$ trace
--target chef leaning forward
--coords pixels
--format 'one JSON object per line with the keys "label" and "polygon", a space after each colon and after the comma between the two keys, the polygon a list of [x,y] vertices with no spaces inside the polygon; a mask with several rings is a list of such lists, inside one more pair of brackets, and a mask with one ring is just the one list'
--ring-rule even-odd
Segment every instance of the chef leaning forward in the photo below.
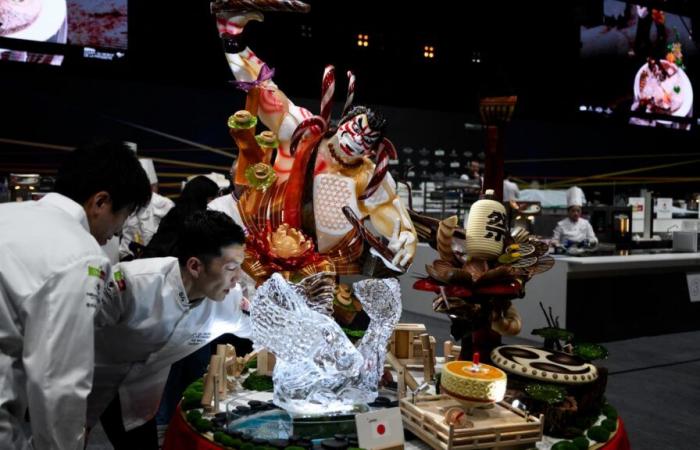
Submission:
{"label": "chef leaning forward", "polygon": [[134,438],[128,431],[139,428],[138,448],[157,448],[157,438],[154,418],[166,383],[171,364],[190,354],[224,333],[232,333],[244,338],[250,336],[250,318],[241,309],[247,307],[247,300],[243,299],[238,282],[244,257],[244,233],[225,213],[214,211],[199,211],[186,218],[175,246],[176,257],[143,259],[116,264],[104,300],[96,317],[96,361],[94,385],[88,404],[88,427],[93,426],[99,417],[115,448],[122,448]]}
{"label": "chef leaning forward", "polygon": [[598,240],[589,221],[581,217],[582,208],[585,198],[582,190],[575,186],[567,190],[567,209],[568,217],[558,222],[554,231],[552,240],[553,244],[565,247],[569,247],[573,245],[588,247],[593,247],[597,245]]}
{"label": "chef leaning forward", "polygon": [[91,389],[94,361],[93,342],[95,313],[110,267],[100,247],[119,230],[128,215],[150,201],[150,190],[147,178],[133,153],[121,143],[101,143],[82,147],[70,153],[58,173],[55,190],[38,201],[0,205],[0,339],[0,449],[83,449],[87,396]]}

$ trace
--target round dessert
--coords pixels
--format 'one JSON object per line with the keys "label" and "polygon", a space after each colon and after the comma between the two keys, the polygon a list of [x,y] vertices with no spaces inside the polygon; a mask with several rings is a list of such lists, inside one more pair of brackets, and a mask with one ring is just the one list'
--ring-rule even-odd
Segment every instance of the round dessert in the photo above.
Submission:
{"label": "round dessert", "polygon": [[453,361],[446,364],[443,368],[440,383],[441,391],[458,400],[479,403],[494,403],[502,400],[505,394],[507,377],[503,371],[495,367],[485,364],[479,364],[477,371],[473,362],[469,361]]}
{"label": "round dessert", "polygon": [[32,25],[39,15],[42,5],[41,0],[0,0],[0,36],[4,36],[16,33]]}
{"label": "round dessert", "polygon": [[524,345],[506,345],[495,348],[491,354],[492,362],[498,367],[509,373],[528,378],[555,383],[568,384],[585,384],[594,381],[598,378],[598,371],[596,367],[577,356],[561,352]]}

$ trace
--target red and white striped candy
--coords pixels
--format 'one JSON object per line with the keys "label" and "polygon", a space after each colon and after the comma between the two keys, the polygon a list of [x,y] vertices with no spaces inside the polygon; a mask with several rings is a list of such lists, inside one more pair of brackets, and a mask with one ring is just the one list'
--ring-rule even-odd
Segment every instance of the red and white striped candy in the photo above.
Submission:
{"label": "red and white striped candy", "polygon": [[355,86],[355,81],[356,79],[354,73],[351,71],[347,71],[348,82],[348,86],[346,100],[343,110],[341,114],[341,118],[344,117],[347,112],[352,104],[354,96]]}
{"label": "red and white striped candy", "polygon": [[327,123],[329,123],[332,107],[332,100],[335,89],[335,69],[331,64],[325,67],[322,83],[322,89],[321,110],[320,117]]}
{"label": "red and white striped candy", "polygon": [[398,156],[395,147],[389,139],[384,138],[379,148],[377,156],[377,160],[374,172],[366,188],[358,200],[364,200],[372,196],[377,190],[384,179],[388,170],[388,164],[390,160],[395,160]]}

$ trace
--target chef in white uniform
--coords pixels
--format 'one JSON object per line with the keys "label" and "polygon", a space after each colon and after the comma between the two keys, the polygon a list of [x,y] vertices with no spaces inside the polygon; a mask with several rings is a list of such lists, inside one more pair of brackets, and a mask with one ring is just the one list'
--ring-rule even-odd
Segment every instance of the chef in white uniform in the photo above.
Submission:
{"label": "chef in white uniform", "polygon": [[[113,413],[102,415],[102,423],[115,448],[158,448],[154,417],[157,411],[171,365],[225,333],[231,333],[241,337],[250,337],[250,318],[242,311],[247,308],[247,301],[242,296],[238,281],[244,256],[244,233],[226,214],[214,211],[199,211],[186,218],[176,246],[177,257],[143,259],[120,263],[113,268],[113,275],[103,303],[96,317],[95,380],[88,407],[88,426],[93,426],[109,404],[108,412],[114,410],[120,411],[117,424]],[[147,423],[153,424],[147,441],[142,431],[138,438],[130,437],[128,432]],[[116,426],[118,438],[113,440]]]}
{"label": "chef in white uniform", "polygon": [[503,183],[503,203],[507,203],[511,201],[517,201],[520,195],[520,191],[518,185],[511,180],[510,176],[505,176]]}
{"label": "chef in white uniform", "polygon": [[168,198],[158,194],[158,180],[152,159],[144,158],[140,158],[139,160],[148,177],[151,186],[152,194],[151,201],[148,205],[129,217],[124,225],[119,246],[119,253],[120,259],[129,259],[135,257],[133,250],[129,245],[133,242],[142,246],[147,246],[153,236],[156,232],[161,221],[165,216],[174,206],[174,202]]}
{"label": "chef in white uniform", "polygon": [[[238,201],[232,189],[230,193],[217,197],[207,204],[207,208],[210,210],[223,212],[234,220],[234,222],[243,228],[244,232],[246,232],[245,224],[243,223],[238,206]],[[255,291],[255,281],[244,272],[243,272],[239,281],[245,297],[251,298]],[[230,173],[231,178],[235,179],[236,164],[234,163],[232,166]]]}
{"label": "chef in white uniform", "polygon": [[[94,358],[94,318],[110,268],[108,260],[99,247],[119,231],[126,217],[136,208],[146,205],[151,197],[148,181],[133,152],[120,143],[102,143],[82,147],[71,152],[57,176],[56,191],[36,201],[0,205],[0,346],[0,449],[83,449],[87,397],[92,385]],[[31,422],[25,420],[27,412]]]}
{"label": "chef in white uniform", "polygon": [[552,239],[552,243],[558,246],[569,247],[573,245],[588,247],[593,247],[597,245],[598,240],[590,223],[585,219],[581,217],[582,207],[585,201],[585,197],[582,190],[574,185],[567,192],[567,207],[568,217],[558,222],[555,228]]}

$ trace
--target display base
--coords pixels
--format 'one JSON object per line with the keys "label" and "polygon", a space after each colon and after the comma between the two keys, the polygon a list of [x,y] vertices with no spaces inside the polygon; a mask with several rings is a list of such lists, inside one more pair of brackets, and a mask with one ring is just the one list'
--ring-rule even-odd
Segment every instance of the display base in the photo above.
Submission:
{"label": "display base", "polygon": [[501,448],[520,448],[529,446],[541,440],[543,433],[543,418],[531,416],[504,402],[495,403],[492,408],[475,408],[468,417],[468,426],[461,428],[446,424],[444,417],[445,412],[451,408],[462,406],[459,402],[446,395],[418,397],[414,403],[407,399],[401,400],[400,405],[405,429],[409,430],[434,449],[439,450],[455,450]]}

